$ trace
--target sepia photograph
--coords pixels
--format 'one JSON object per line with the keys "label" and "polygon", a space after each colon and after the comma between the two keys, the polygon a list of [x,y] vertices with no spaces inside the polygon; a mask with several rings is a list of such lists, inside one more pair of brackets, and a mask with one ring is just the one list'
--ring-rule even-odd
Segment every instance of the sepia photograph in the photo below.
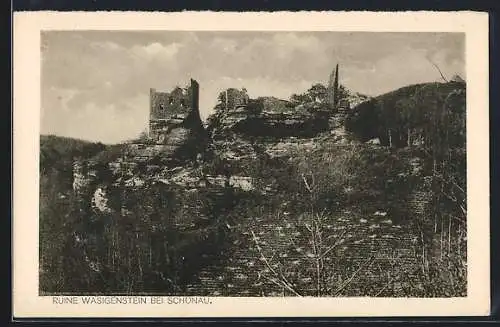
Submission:
{"label": "sepia photograph", "polygon": [[93,303],[130,304],[134,296],[178,297],[184,303],[230,298],[466,298],[469,294],[469,230],[468,119],[469,88],[465,31],[228,30],[116,29],[43,30],[39,32],[40,101],[38,139],[37,297],[57,297],[54,303],[63,304],[74,296],[93,296]]}
{"label": "sepia photograph", "polygon": [[166,294],[226,296],[362,296],[421,297],[466,296],[466,275],[466,92],[463,33],[223,32],[52,32],[41,34],[42,88],[40,159],[40,293]]}

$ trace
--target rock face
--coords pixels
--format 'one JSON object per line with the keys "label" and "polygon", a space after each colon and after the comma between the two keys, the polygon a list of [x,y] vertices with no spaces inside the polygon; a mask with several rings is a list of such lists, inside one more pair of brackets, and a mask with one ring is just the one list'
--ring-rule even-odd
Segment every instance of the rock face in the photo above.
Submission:
{"label": "rock face", "polygon": [[[248,174],[255,164],[255,160],[282,158],[292,151],[309,151],[314,148],[314,138],[321,136],[333,137],[342,142],[345,134],[340,117],[343,113],[335,114],[321,103],[315,102],[298,104],[274,97],[249,98],[245,89],[229,89],[219,95],[217,130],[210,137],[201,120],[199,112],[199,83],[192,78],[190,84],[183,88],[177,87],[169,92],[161,92],[150,88],[149,133],[147,138],[121,145],[120,153],[113,158],[99,159],[100,165],[98,170],[92,162],[75,162],[73,188],[77,192],[88,192],[95,197],[102,193],[97,187],[100,178],[97,171],[106,170],[111,176],[110,184],[134,188],[140,187],[147,181],[159,181],[164,184],[172,184],[191,189],[202,188],[206,185],[229,186],[247,191],[255,189],[252,181]],[[218,157],[229,165],[231,171],[227,172],[223,168],[200,175],[195,170],[214,149]],[[344,101],[338,105],[349,109],[349,104]],[[171,171],[183,167],[180,171],[172,175]]]}
{"label": "rock face", "polygon": [[344,128],[344,120],[351,108],[369,99],[368,97],[357,93],[332,101],[336,97],[333,82],[336,75],[332,73],[331,84],[327,90],[328,97],[326,102],[317,99],[307,102],[293,102],[273,97],[260,97],[253,99],[248,98],[245,90],[241,91],[234,89],[230,89],[220,95],[218,104],[215,109],[216,125],[214,133],[215,137],[226,138],[228,134],[235,133],[243,137],[265,137],[278,139],[291,137],[310,138],[329,131],[333,131],[331,134],[338,138],[340,143],[345,141],[346,132]]}
{"label": "rock face", "polygon": [[232,130],[245,135],[257,137],[262,136],[277,138],[298,136],[303,137],[312,137],[329,129],[328,119],[326,115],[305,113],[263,113],[257,117],[250,117],[235,124]]}
{"label": "rock face", "polygon": [[[269,137],[273,138],[294,137],[313,137],[320,133],[329,130],[329,113],[325,111],[315,110],[317,108],[296,108],[296,110],[285,107],[284,102],[273,99],[263,99],[249,102],[249,105],[243,106],[239,106],[231,110],[221,112],[219,115],[220,123],[215,134],[222,136],[233,133],[248,137]],[[273,102],[277,105],[277,110],[273,112]]]}
{"label": "rock face", "polygon": [[[246,90],[229,89],[219,95],[217,131],[209,137],[199,115],[199,84],[192,78],[189,85],[183,88],[177,87],[169,92],[161,92],[150,88],[149,127],[149,134],[147,138],[121,145],[119,157],[99,159],[101,164],[98,170],[106,170],[111,176],[110,185],[136,188],[148,181],[157,181],[163,184],[171,184],[190,189],[202,188],[208,185],[228,186],[246,191],[254,190],[255,186],[248,174],[255,164],[255,160],[281,158],[293,151],[310,151],[315,147],[314,140],[318,135],[343,139],[344,133],[340,116],[319,103],[315,102],[297,105],[289,101],[273,97],[260,97],[252,100],[248,96]],[[76,162],[74,168],[74,180],[73,187],[76,192],[88,192],[101,203],[100,199],[105,198],[105,192],[97,187],[97,182],[101,182],[95,165],[89,162]],[[214,149],[218,157],[229,165],[230,172],[220,167],[213,171],[201,174],[195,169],[205,160],[199,156],[209,155]],[[348,108],[350,104],[342,102],[339,106]]]}
{"label": "rock face", "polygon": [[112,212],[108,205],[108,201],[107,193],[105,187],[98,187],[95,191],[91,201],[91,204],[94,209],[99,211],[101,212],[108,213]]}
{"label": "rock face", "polygon": [[73,164],[73,182],[72,186],[74,191],[78,194],[86,192],[92,185],[97,179],[98,172],[95,163],[91,161],[86,161],[76,160]]}

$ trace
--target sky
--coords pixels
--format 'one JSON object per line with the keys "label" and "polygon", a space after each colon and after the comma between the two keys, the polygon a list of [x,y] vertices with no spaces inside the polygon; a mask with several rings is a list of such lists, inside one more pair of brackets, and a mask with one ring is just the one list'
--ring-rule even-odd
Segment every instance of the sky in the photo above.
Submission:
{"label": "sky", "polygon": [[431,63],[435,63],[448,79],[457,73],[465,80],[465,34],[453,33],[317,32],[192,32],[158,31],[46,31],[41,34],[41,134],[51,134],[111,144],[134,138],[147,129],[149,113],[149,88],[155,88],[159,91],[169,91],[176,86],[186,87],[191,77],[200,83],[200,108],[202,119],[206,119],[216,104],[218,93],[229,87],[246,88],[250,97],[273,96],[288,99],[292,93],[304,93],[314,82],[327,84],[330,73],[338,62],[340,83],[352,91],[374,96],[411,84],[442,80],[439,73]]}

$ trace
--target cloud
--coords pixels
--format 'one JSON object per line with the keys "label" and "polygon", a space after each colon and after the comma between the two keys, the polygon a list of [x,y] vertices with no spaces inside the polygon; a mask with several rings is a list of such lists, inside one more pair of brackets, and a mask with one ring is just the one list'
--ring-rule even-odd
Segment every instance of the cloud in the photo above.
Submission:
{"label": "cloud", "polygon": [[[104,106],[98,106],[91,102],[86,104],[83,110],[79,111],[77,116],[74,117],[74,122],[82,122],[81,128],[73,131],[74,135],[84,135],[84,138],[95,141],[100,140],[107,143],[117,143],[137,136],[146,128],[149,115],[148,108],[148,98],[144,96],[139,96],[128,100],[127,106],[127,110],[123,110],[123,104],[117,105],[111,104]],[[98,122],[94,117],[99,117]]]}
{"label": "cloud", "polygon": [[369,66],[356,66],[356,65],[344,67],[341,71],[341,82],[345,84],[348,88],[370,95],[377,95],[394,90],[405,85],[435,81],[442,81],[441,77],[436,68],[432,65],[431,61],[436,64],[447,78],[451,78],[456,73],[465,76],[464,63],[458,60],[450,62],[446,59],[445,50],[430,53],[425,49],[416,49],[408,46],[403,47],[387,56],[381,58]]}
{"label": "cloud", "polygon": [[89,46],[99,51],[117,51],[124,50],[124,48],[116,43],[114,42],[107,41],[103,42],[91,42]]}
{"label": "cloud", "polygon": [[155,42],[150,44],[143,46],[136,46],[132,47],[131,52],[133,55],[139,57],[140,59],[153,60],[157,59],[162,60],[173,60],[178,53],[180,48],[182,48],[182,44],[177,43],[173,43],[165,45]]}
{"label": "cloud", "polygon": [[272,38],[272,43],[278,48],[299,49],[303,51],[312,52],[316,52],[322,49],[323,45],[317,37],[308,34],[294,33],[281,33],[275,34]]}
{"label": "cloud", "polygon": [[228,54],[232,54],[236,52],[237,50],[238,44],[235,40],[226,38],[216,37],[211,43],[210,47],[214,49],[218,49],[221,51]]}
{"label": "cloud", "polygon": [[41,129],[41,133],[53,133],[56,131],[61,129],[61,121],[59,121],[59,117],[65,117],[71,115],[72,111],[67,104],[80,92],[75,89],[68,89],[52,87],[48,87],[41,95],[41,100],[42,104],[40,109]]}

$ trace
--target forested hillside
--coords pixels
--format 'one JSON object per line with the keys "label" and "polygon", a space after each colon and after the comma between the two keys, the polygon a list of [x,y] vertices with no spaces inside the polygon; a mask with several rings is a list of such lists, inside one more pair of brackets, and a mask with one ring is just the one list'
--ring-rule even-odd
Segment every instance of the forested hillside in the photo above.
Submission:
{"label": "forested hillside", "polygon": [[427,83],[407,86],[371,99],[361,104],[352,110],[346,120],[346,129],[358,136],[361,141],[366,141],[373,138],[379,138],[382,145],[401,147],[424,144],[428,147],[462,147],[465,143],[465,118],[466,112],[465,83],[454,82],[446,83]]}
{"label": "forested hillside", "polygon": [[[199,160],[174,167],[154,157],[143,159],[130,169],[109,170],[108,164],[127,160],[128,145],[107,146],[51,136],[41,138],[40,265],[40,290],[45,294],[63,293],[182,294],[240,296],[373,296],[426,297],[466,295],[466,222],[465,83],[452,82],[411,85],[372,99],[356,96],[364,101],[347,113],[345,126],[350,142],[340,143],[327,125],[308,134],[275,133],[259,136],[253,125],[241,124],[253,113],[237,112],[231,117],[221,108],[209,119],[207,129],[213,137]],[[303,94],[292,96],[291,104],[270,99],[268,106],[279,103],[279,115],[261,118],[272,130],[279,130],[281,113],[297,108],[304,111],[325,95],[323,87],[316,85]],[[72,190],[72,164],[75,158],[90,159],[98,164],[97,171],[107,176],[79,193]],[[304,115],[293,113],[286,119],[299,126]],[[379,138],[380,145],[366,141]],[[95,206],[95,198],[101,199],[101,206]],[[342,89],[345,97],[351,96],[348,90]]]}
{"label": "forested hillside", "polygon": [[[166,186],[154,180],[154,176],[145,171],[135,177],[147,178],[147,185],[141,188],[128,188],[124,186],[111,184],[117,178],[109,175],[108,163],[126,155],[127,145],[105,145],[55,136],[40,136],[40,223],[39,227],[40,243],[40,282],[39,287],[41,294],[107,293],[126,294],[133,292],[181,293],[184,286],[192,279],[199,266],[205,264],[203,257],[211,253],[219,254],[220,249],[227,241],[215,217],[225,204],[212,198],[209,191],[199,194],[184,194],[183,188]],[[95,162],[99,177],[106,175],[113,179],[102,179],[95,187],[107,187],[107,211],[100,211],[92,205],[93,190],[76,194],[72,188],[73,178],[73,162],[87,160]]]}

